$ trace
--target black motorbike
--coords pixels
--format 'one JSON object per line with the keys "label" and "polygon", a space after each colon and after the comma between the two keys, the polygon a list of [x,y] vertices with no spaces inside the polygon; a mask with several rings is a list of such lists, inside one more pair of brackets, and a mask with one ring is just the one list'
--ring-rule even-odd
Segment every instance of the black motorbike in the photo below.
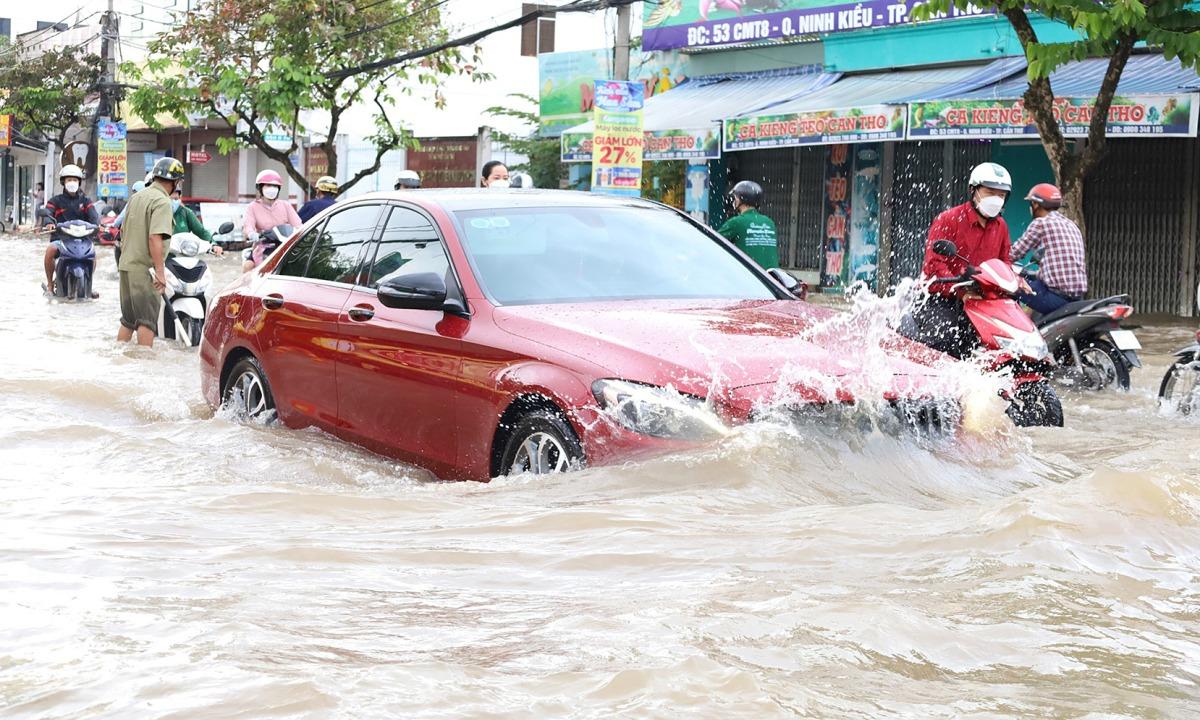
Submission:
{"label": "black motorbike", "polygon": [[[57,230],[60,232],[54,278],[54,296],[61,299],[79,301],[92,300],[92,279],[95,260],[94,237],[97,230],[97,226],[82,220],[74,220],[57,225]],[[43,290],[49,292],[44,283]]]}
{"label": "black motorbike", "polygon": [[1196,331],[1195,343],[1175,351],[1174,355],[1176,359],[1166,372],[1160,386],[1159,399],[1161,404],[1183,415],[1190,415],[1195,412],[1200,412],[1200,331]]}
{"label": "black motorbike", "polygon": [[1129,295],[1116,295],[1100,299],[1088,299],[1071,302],[1045,315],[1035,313],[1032,318],[1045,340],[1057,364],[1052,376],[1058,382],[1076,389],[1098,391],[1110,388],[1129,390],[1131,370],[1142,366],[1137,352],[1142,347],[1133,331],[1122,327],[1119,323],[1134,313]]}

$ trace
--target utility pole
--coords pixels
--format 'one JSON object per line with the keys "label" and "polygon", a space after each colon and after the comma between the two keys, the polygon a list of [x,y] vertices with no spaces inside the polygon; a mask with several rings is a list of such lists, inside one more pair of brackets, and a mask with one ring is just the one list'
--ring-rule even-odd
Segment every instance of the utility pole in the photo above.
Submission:
{"label": "utility pole", "polygon": [[95,116],[92,121],[91,136],[91,154],[96,160],[95,186],[93,190],[93,196],[98,196],[98,185],[100,177],[98,135],[98,126],[100,118],[113,118],[118,108],[116,77],[116,54],[118,39],[118,19],[114,9],[113,0],[107,0],[107,10],[101,18],[101,52],[104,63],[104,68],[99,85],[99,99]]}
{"label": "utility pole", "polygon": [[614,79],[621,80],[629,80],[630,64],[631,3],[622,3],[617,8],[617,20],[614,65]]}

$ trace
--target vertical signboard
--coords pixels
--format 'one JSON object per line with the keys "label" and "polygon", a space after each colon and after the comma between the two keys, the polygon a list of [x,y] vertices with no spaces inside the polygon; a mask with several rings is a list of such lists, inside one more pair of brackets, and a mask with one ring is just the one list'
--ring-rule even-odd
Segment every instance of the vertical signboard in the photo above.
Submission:
{"label": "vertical signboard", "polygon": [[849,144],[830,145],[826,155],[824,213],[823,269],[821,275],[821,286],[827,288],[836,288],[844,285],[845,258],[851,210],[850,177],[852,167]]}
{"label": "vertical signboard", "polygon": [[643,126],[644,85],[639,82],[604,80],[596,80],[594,98],[593,170],[592,191],[619,195],[640,196],[644,141]]}
{"label": "vertical signboard", "polygon": [[11,115],[4,114],[0,114],[0,147],[9,147],[11,144],[11,138],[12,130]]}
{"label": "vertical signboard", "polygon": [[127,137],[125,122],[115,122],[103,117],[97,124],[98,137],[97,158],[98,163],[97,192],[98,197],[123,198],[128,196],[127,149],[126,141]]}
{"label": "vertical signboard", "polygon": [[882,146],[877,143],[853,145],[854,154],[853,186],[850,204],[852,209],[848,246],[849,266],[843,278],[844,283],[864,282],[874,291],[876,283],[880,228],[880,177]]}

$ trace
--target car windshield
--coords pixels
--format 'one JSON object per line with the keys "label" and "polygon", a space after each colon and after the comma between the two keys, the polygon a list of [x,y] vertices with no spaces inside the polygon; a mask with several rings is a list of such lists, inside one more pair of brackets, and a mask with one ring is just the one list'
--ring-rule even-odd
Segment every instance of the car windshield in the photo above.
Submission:
{"label": "car windshield", "polygon": [[614,300],[716,298],[727,299],[773,299],[777,297],[766,283],[723,246],[678,214],[664,209],[629,207],[564,207],[500,208],[455,213],[463,232],[463,246],[486,293],[500,305],[580,302]]}

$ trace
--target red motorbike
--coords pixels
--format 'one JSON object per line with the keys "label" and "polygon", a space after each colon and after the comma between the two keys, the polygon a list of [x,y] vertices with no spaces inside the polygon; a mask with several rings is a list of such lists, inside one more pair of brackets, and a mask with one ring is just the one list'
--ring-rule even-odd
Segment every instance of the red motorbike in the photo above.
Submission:
{"label": "red motorbike", "polygon": [[100,219],[98,237],[98,242],[102,245],[118,245],[120,238],[120,227],[114,224],[118,215],[114,212],[110,212]]}
{"label": "red motorbike", "polygon": [[1063,411],[1061,402],[1047,378],[1054,365],[1053,357],[1040,331],[1014,298],[1019,291],[1031,292],[1027,284],[1015,273],[1010,265],[998,259],[989,260],[976,267],[958,254],[955,244],[948,240],[938,240],[931,247],[936,254],[961,260],[968,265],[962,276],[936,279],[967,291],[963,299],[964,309],[984,348],[990,351],[989,370],[1011,369],[1014,385],[1005,397],[1011,403],[1006,411],[1016,426],[1063,426]]}

